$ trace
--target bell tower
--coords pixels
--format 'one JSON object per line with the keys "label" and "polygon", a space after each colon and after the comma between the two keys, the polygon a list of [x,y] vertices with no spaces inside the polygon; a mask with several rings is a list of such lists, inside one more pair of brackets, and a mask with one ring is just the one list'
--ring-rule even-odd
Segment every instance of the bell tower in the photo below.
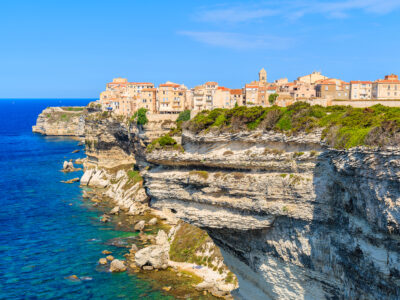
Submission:
{"label": "bell tower", "polygon": [[264,68],[262,68],[259,73],[259,83],[262,85],[266,85],[267,81],[267,73]]}

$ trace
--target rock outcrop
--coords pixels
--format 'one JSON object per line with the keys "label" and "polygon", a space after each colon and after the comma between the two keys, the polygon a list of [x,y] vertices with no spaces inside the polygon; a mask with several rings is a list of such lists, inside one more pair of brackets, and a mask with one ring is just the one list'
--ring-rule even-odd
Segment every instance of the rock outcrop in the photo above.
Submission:
{"label": "rock outcrop", "polygon": [[32,126],[32,130],[33,132],[51,136],[68,136],[81,137],[84,135],[85,119],[85,112],[84,108],[75,108],[76,110],[69,110],[68,108],[56,107],[49,107],[44,110],[37,118],[36,125]]}
{"label": "rock outcrop", "polygon": [[168,267],[169,259],[169,249],[170,247],[167,234],[161,229],[156,236],[156,245],[150,246],[142,249],[136,252],[135,257],[135,262],[137,266],[141,268],[145,266],[150,266],[156,269],[165,269]]}
{"label": "rock outcrop", "polygon": [[400,295],[400,201],[400,149],[389,148],[383,149],[354,148],[350,150],[327,149],[320,141],[320,132],[293,136],[272,132],[253,131],[236,134],[210,133],[206,135],[193,135],[185,131],[182,139],[185,153],[174,151],[154,151],[146,157],[153,165],[144,175],[145,185],[153,207],[170,210],[183,220],[205,229],[220,248],[226,263],[239,279],[239,287],[234,296],[240,299],[398,299]]}

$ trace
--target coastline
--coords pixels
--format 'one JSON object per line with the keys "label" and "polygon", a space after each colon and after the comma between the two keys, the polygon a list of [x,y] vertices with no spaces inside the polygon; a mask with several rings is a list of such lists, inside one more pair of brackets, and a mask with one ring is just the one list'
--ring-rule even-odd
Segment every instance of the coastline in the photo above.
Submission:
{"label": "coastline", "polygon": [[[114,240],[113,246],[126,248],[125,259],[126,271],[130,274],[134,274],[140,278],[151,283],[154,288],[161,291],[167,295],[171,295],[177,298],[188,297],[194,298],[201,297],[201,299],[218,299],[222,298],[229,299],[234,299],[230,296],[214,295],[207,290],[213,287],[205,284],[203,288],[195,287],[207,278],[216,278],[220,277],[218,273],[208,268],[203,267],[199,269],[196,264],[171,261],[167,269],[144,270],[135,265],[134,254],[128,250],[133,246],[122,243],[118,244],[118,240]],[[176,225],[175,221],[171,222],[171,216],[162,214],[164,213],[152,209],[141,215],[130,216],[128,212],[121,210],[118,215],[113,215],[109,221],[115,230],[133,233],[129,241],[136,245],[140,249],[154,245],[155,236],[159,230],[163,230],[168,231],[172,226]],[[102,214],[106,214],[116,206],[113,200],[106,197],[101,197],[102,190],[94,188],[83,188],[82,192],[89,192],[91,198],[84,198],[85,203],[97,211]],[[139,232],[132,229],[133,225],[142,220],[146,220],[146,226],[144,230]],[[156,225],[149,225],[148,221],[154,218],[158,218]],[[108,270],[109,264],[101,267]],[[102,259],[101,254],[98,259]],[[106,246],[104,250],[108,251]],[[101,222],[100,217],[98,222]]]}

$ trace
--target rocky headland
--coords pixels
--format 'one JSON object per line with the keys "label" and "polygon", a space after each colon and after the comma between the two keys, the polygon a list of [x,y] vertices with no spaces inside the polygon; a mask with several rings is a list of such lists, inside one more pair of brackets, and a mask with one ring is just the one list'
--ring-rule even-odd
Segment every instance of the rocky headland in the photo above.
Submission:
{"label": "rocky headland", "polygon": [[[146,269],[180,268],[202,266],[205,280],[196,285],[222,296],[235,287],[235,274],[240,286],[231,293],[237,299],[398,299],[400,295],[400,247],[399,238],[400,160],[398,112],[388,111],[381,107],[363,110],[336,108],[327,111],[300,105],[286,110],[235,109],[204,113],[183,124],[156,122],[150,121],[144,126],[110,116],[93,115],[86,119],[85,138],[87,157],[84,163],[85,172],[80,184],[98,188],[97,194],[114,201],[116,211],[122,210],[131,215],[153,214],[170,227],[157,234],[152,245],[130,251],[130,259],[137,268]],[[171,138],[167,133],[179,133],[179,138]],[[150,138],[145,132],[159,132]]]}
{"label": "rocky headland", "polygon": [[51,136],[65,136],[80,137],[84,136],[85,116],[87,112],[84,107],[49,107],[44,110],[37,118],[36,125],[32,126],[32,130],[33,132]]}

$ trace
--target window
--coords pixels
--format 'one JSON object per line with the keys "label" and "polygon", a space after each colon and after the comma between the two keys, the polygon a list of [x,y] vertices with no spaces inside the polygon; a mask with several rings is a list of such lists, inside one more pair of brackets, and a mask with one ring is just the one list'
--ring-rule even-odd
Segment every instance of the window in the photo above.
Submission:
{"label": "window", "polygon": [[326,86],[325,89],[325,91],[328,91],[328,86]]}

